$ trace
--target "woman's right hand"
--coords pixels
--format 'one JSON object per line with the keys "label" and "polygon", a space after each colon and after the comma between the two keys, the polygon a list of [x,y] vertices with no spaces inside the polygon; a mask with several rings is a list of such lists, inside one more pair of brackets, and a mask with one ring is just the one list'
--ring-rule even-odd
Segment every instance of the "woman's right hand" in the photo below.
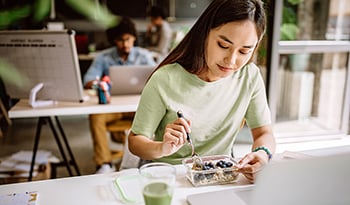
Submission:
{"label": "woman's right hand", "polygon": [[183,118],[177,118],[176,120],[166,126],[163,138],[162,151],[163,156],[167,156],[172,154],[176,152],[186,143],[187,139],[187,133],[191,133],[190,126],[191,122]]}

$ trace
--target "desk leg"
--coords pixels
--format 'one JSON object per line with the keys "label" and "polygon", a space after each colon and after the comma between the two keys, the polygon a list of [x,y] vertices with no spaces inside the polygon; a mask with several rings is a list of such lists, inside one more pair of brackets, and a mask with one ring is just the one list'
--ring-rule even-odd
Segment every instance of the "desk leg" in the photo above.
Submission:
{"label": "desk leg", "polygon": [[36,155],[40,138],[41,133],[41,129],[42,127],[45,123],[45,119],[41,117],[40,117],[38,121],[35,137],[33,149],[33,153],[32,158],[30,169],[28,180],[28,181],[32,181],[32,177],[34,169]]}
{"label": "desk leg", "polygon": [[[80,172],[70,147],[66,136],[57,116],[55,116],[56,124],[58,128],[60,133],[58,134],[54,124],[52,121],[51,117],[39,117],[39,120],[37,126],[34,143],[33,150],[31,165],[29,174],[28,181],[32,181],[32,178],[35,164],[35,160],[37,152],[40,139],[41,132],[42,126],[48,122],[57,144],[63,159],[63,163],[66,167],[68,171],[70,176],[73,176],[70,166],[70,162],[72,162],[75,169],[77,173],[77,175],[80,175]],[[68,160],[65,153],[61,142],[59,138],[59,134],[60,134],[64,141],[65,145],[65,147],[69,153],[71,160],[72,161]]]}
{"label": "desk leg", "polygon": [[81,175],[77,164],[75,159],[68,142],[67,138],[63,129],[59,120],[57,116],[55,116],[56,123],[58,127],[64,142],[69,155],[71,160],[72,160],[73,165],[78,176],[80,176]]}
{"label": "desk leg", "polygon": [[70,176],[73,176],[70,166],[69,159],[68,161],[64,151],[60,140],[56,130],[53,124],[51,117],[49,117],[47,118],[51,129],[56,141],[60,152],[64,161],[64,165],[65,164],[67,169]]}

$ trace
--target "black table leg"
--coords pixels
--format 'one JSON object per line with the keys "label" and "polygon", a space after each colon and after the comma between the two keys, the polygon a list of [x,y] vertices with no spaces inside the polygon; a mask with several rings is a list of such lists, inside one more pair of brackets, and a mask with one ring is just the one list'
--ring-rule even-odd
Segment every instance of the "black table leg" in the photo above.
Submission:
{"label": "black table leg", "polygon": [[48,121],[51,129],[54,136],[60,152],[67,169],[70,176],[73,176],[70,166],[69,160],[67,158],[64,150],[60,140],[59,137],[59,136],[53,124],[51,117],[48,117]]}
{"label": "black table leg", "polygon": [[[60,152],[63,159],[63,162],[58,164],[65,165],[70,176],[74,176],[70,167],[71,163],[73,165],[78,176],[80,175],[80,172],[72,151],[68,142],[67,138],[59,120],[57,116],[55,116],[55,121],[57,126],[58,127],[56,128],[51,118],[51,117],[46,116],[44,117],[39,117],[39,118],[36,131],[34,144],[33,148],[33,152],[30,170],[29,174],[28,181],[32,181],[33,173],[35,164],[35,160],[37,152],[40,139],[41,132],[42,126],[48,122],[51,130],[53,134]],[[65,148],[68,152],[70,159],[70,160],[67,158],[64,149],[60,140],[61,136],[64,142]],[[57,129],[59,129],[59,133],[58,133]]]}
{"label": "black table leg", "polygon": [[28,181],[32,181],[32,177],[34,169],[36,155],[38,147],[39,141],[40,141],[41,129],[42,127],[45,123],[45,118],[40,117],[38,121],[35,137],[34,141],[33,152],[31,163],[30,170],[29,174]]}
{"label": "black table leg", "polygon": [[77,164],[72,151],[68,142],[67,138],[63,129],[59,120],[57,116],[55,116],[55,119],[60,132],[64,142],[69,155],[73,165],[75,169],[78,176],[80,176],[81,175]]}

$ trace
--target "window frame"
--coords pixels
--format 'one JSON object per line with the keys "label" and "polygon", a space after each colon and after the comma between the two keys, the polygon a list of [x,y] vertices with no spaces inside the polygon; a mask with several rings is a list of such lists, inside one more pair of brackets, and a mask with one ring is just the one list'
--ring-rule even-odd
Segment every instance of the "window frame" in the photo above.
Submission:
{"label": "window frame", "polygon": [[[267,71],[267,84],[268,102],[270,107],[273,125],[276,123],[277,112],[278,90],[277,83],[279,79],[278,75],[280,55],[283,54],[288,54],[307,53],[311,54],[320,53],[333,53],[340,52],[347,53],[347,63],[346,78],[344,94],[344,99],[342,103],[343,107],[343,112],[341,122],[341,128],[337,131],[336,135],[344,135],[349,134],[350,100],[350,40],[306,40],[280,41],[280,27],[282,20],[283,0],[278,0],[276,1],[270,1],[270,8],[273,8],[273,18],[269,19],[273,21],[269,23],[271,27],[270,32],[271,38],[270,36],[269,47],[270,47],[268,56],[267,67],[269,68]],[[298,138],[305,137],[310,137],[309,133],[302,136],[293,136]],[[334,135],[333,131],[330,135]],[[301,139],[296,139],[294,140],[298,141]],[[278,138],[278,133],[275,134]]]}

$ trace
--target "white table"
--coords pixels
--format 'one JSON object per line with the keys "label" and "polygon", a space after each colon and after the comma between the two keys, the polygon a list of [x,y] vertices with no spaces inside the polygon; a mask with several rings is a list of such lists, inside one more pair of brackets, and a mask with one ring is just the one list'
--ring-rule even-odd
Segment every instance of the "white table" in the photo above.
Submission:
{"label": "white table", "polygon": [[[12,193],[16,193],[30,191],[39,191],[39,204],[42,205],[46,204],[53,205],[75,205],[79,204],[90,205],[112,205],[123,204],[113,191],[113,180],[117,177],[137,173],[137,169],[129,169],[109,174],[101,174],[81,176],[48,180],[5,185],[0,186],[0,195]],[[240,174],[236,183],[232,184],[197,187],[193,187],[190,182],[186,178],[185,167],[182,165],[176,165],[177,171],[177,181],[172,203],[172,204],[177,205],[186,204],[186,197],[191,194],[227,189],[232,187],[241,188],[249,186],[253,186]]]}
{"label": "white table", "polygon": [[[72,151],[70,148],[66,135],[58,117],[62,116],[78,115],[87,114],[107,113],[128,112],[135,112],[137,108],[140,97],[139,95],[112,96],[111,103],[109,104],[98,104],[98,97],[90,94],[85,102],[57,102],[56,104],[48,106],[34,108],[29,105],[28,100],[23,99],[10,109],[8,113],[10,118],[39,118],[36,131],[33,149],[33,153],[28,180],[32,181],[32,175],[35,163],[36,154],[39,144],[42,126],[48,123],[50,127],[58,147],[64,162],[59,164],[65,165],[70,176],[74,176],[70,166],[72,164],[77,175],[81,175]],[[68,154],[66,157],[65,149]],[[85,92],[89,94],[88,91]]]}
{"label": "white table", "polygon": [[78,115],[85,114],[110,113],[115,112],[132,112],[136,111],[140,97],[140,95],[134,95],[112,96],[111,104],[98,104],[97,96],[89,95],[89,99],[86,101],[81,103],[77,102],[58,102],[57,104],[49,106],[33,108],[29,105],[28,100],[24,99],[19,101],[16,105],[9,110],[8,114],[10,118],[29,118],[33,117],[56,116]]}
{"label": "white table", "polygon": [[[126,169],[121,171],[108,174],[98,174],[94,175],[78,176],[63,178],[21,183],[4,185],[0,185],[0,195],[15,193],[21,193],[29,191],[39,191],[39,204],[60,205],[74,205],[78,204],[91,205],[112,205],[124,204],[118,198],[113,191],[113,180],[120,176],[133,175],[137,173],[138,169]],[[177,173],[177,180],[174,194],[172,204],[175,205],[187,204],[186,200],[188,195],[234,188],[239,189],[246,188],[254,185],[250,184],[243,175],[239,175],[237,182],[232,184],[210,186],[194,187],[192,185],[186,178],[186,168],[182,165],[176,165]],[[308,156],[325,156],[329,155],[350,153],[350,145],[340,147],[326,148],[311,150],[306,150],[299,153],[296,153],[292,156],[298,158],[303,158],[305,153]],[[278,154],[273,159],[273,161],[283,160],[286,157],[290,159],[291,155]]]}

